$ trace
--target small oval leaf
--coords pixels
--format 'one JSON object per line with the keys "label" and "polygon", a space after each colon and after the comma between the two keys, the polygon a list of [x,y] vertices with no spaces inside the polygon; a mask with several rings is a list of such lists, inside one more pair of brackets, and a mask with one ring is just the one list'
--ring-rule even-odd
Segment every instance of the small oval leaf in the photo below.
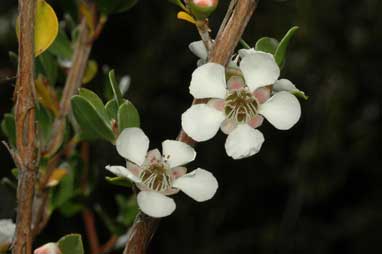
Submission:
{"label": "small oval leaf", "polygon": [[119,108],[118,113],[118,127],[120,132],[126,128],[137,127],[141,126],[140,125],[140,119],[138,111],[132,103],[126,100]]}
{"label": "small oval leaf", "polygon": [[59,249],[61,250],[62,254],[84,254],[84,250],[81,235],[79,234],[70,234],[63,237],[57,242],[58,244]]}
{"label": "small oval leaf", "polygon": [[96,75],[98,70],[98,66],[96,61],[94,60],[90,60],[87,65],[82,81],[83,84],[89,83]]}
{"label": "small oval leaf", "polygon": [[262,37],[256,42],[255,49],[257,51],[261,51],[266,52],[271,54],[275,54],[277,48],[279,43],[276,39],[268,37]]}
{"label": "small oval leaf", "polygon": [[81,137],[84,139],[93,140],[99,138],[104,139],[113,143],[115,139],[113,132],[109,123],[105,121],[103,117],[98,112],[95,106],[94,106],[86,99],[79,95],[74,95],[71,100],[73,112],[76,119],[81,128]]}
{"label": "small oval leaf", "polygon": [[288,45],[290,41],[290,40],[299,28],[298,26],[294,26],[288,31],[280,42],[275,52],[275,59],[278,65],[281,66],[282,66],[285,60],[286,53]]}
{"label": "small oval leaf", "polygon": [[[54,41],[58,33],[59,26],[57,17],[55,12],[51,6],[47,2],[43,0],[37,0],[36,7],[35,23],[34,28],[35,29],[34,34],[34,55],[37,56],[46,50]],[[19,38],[19,19],[17,19],[16,24],[16,33]]]}

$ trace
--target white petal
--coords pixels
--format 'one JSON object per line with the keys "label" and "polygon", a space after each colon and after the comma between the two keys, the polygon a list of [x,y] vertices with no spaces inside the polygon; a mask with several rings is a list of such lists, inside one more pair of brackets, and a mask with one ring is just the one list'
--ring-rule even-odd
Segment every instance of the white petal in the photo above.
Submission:
{"label": "white petal", "polygon": [[237,126],[237,122],[235,120],[231,119],[225,119],[221,125],[220,130],[221,128],[221,131],[227,135],[229,135]]}
{"label": "white petal", "polygon": [[105,167],[107,170],[111,172],[117,176],[124,177],[134,182],[139,182],[141,181],[139,177],[138,177],[132,172],[128,169],[122,166],[111,166],[109,165]]}
{"label": "white petal", "polygon": [[275,82],[272,89],[274,93],[275,92],[286,91],[291,93],[298,97],[300,97],[307,98],[307,97],[304,92],[298,89],[292,82],[287,79],[280,79]]}
{"label": "white petal", "polygon": [[281,130],[285,130],[290,129],[293,125],[297,123],[301,115],[301,109],[300,104],[297,98],[293,95],[288,92],[283,91],[275,94],[267,101],[259,106],[259,114],[263,115],[274,127]]}
{"label": "white petal", "polygon": [[166,160],[170,167],[171,168],[178,167],[176,166],[184,165],[194,160],[196,156],[196,152],[195,152],[194,148],[183,142],[172,140],[167,140],[162,143],[162,149],[164,160]]}
{"label": "white petal", "polygon": [[251,49],[240,49],[238,52],[240,57],[243,58],[248,55],[256,52],[254,48],[249,48]]}
{"label": "white petal", "polygon": [[199,67],[193,72],[191,81],[189,89],[191,94],[196,98],[200,99],[203,98],[220,98],[224,100],[226,93],[225,69],[222,65],[214,63],[208,63]]}
{"label": "white petal", "polygon": [[47,243],[34,250],[34,254],[60,254],[62,253],[57,244],[58,243],[50,242],[48,243]]}
{"label": "white petal", "polygon": [[12,221],[11,219],[1,219],[0,222],[0,245],[7,245],[11,243],[15,230],[16,226],[15,225]]}
{"label": "white petal", "polygon": [[234,159],[240,159],[248,157],[253,155],[259,152],[264,141],[264,137],[262,133],[258,130],[253,128],[246,124],[240,124],[237,128],[232,131],[228,136],[225,143],[225,147],[227,155],[228,155]]}
{"label": "white petal", "polygon": [[222,122],[224,121],[225,117],[224,113],[213,108],[205,104],[197,104],[190,107],[187,111],[182,114],[182,127],[185,132],[194,140],[199,142],[208,140],[215,136]]}
{"label": "white petal", "polygon": [[208,58],[208,52],[202,40],[198,40],[200,41],[196,41],[189,44],[189,46],[188,46],[190,51],[199,58],[205,60]]}
{"label": "white petal", "polygon": [[139,128],[125,128],[119,136],[116,142],[116,147],[119,154],[123,157],[135,163],[140,166],[142,165],[145,159],[148,150],[149,144],[149,140],[143,131]]}
{"label": "white petal", "polygon": [[150,216],[155,218],[164,217],[170,215],[175,210],[176,206],[176,205],[173,199],[166,196],[160,193],[151,191],[141,191],[137,196],[137,200],[139,208],[143,211],[142,212]]}
{"label": "white petal", "polygon": [[275,82],[272,89],[277,92],[282,91],[287,91],[291,92],[295,91],[299,91],[293,83],[287,79],[280,79]]}
{"label": "white petal", "polygon": [[253,91],[260,87],[268,85],[272,85],[278,78],[280,74],[280,70],[277,64],[274,59],[273,55],[268,53],[256,51],[257,52],[249,54],[242,59],[240,63],[240,68],[243,74],[245,80],[248,87]]}
{"label": "white petal", "polygon": [[218,187],[218,183],[215,177],[210,172],[200,168],[199,168],[177,179],[173,183],[173,187],[179,189],[192,198],[198,202],[202,202],[210,199],[214,196],[216,192]]}

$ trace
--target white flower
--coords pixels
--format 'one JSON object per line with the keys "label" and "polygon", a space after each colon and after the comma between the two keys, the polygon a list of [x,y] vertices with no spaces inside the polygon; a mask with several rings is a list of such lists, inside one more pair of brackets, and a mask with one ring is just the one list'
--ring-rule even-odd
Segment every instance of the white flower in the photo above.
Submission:
{"label": "white flower", "polygon": [[13,236],[15,232],[16,227],[14,223],[13,223],[11,219],[1,219],[0,222],[0,249],[7,249],[12,240]]}
{"label": "white flower", "polygon": [[[225,144],[225,148],[228,155],[235,159],[240,159],[254,155],[259,151],[264,140],[262,133],[257,128],[262,124],[264,116],[276,129],[285,130],[290,128],[299,120],[301,113],[300,103],[293,95],[285,91],[280,91],[272,94],[272,85],[280,83],[279,78],[280,70],[272,55],[264,52],[250,50],[238,52],[242,57],[238,67],[232,69],[232,63],[227,73],[224,66],[212,62],[199,67],[193,72],[190,87],[190,93],[197,99],[213,98],[206,104],[197,104],[190,107],[182,116],[182,126],[185,132],[194,140],[199,142],[209,140],[218,132],[219,128],[228,136]],[[229,77],[228,82],[225,76]]]}
{"label": "white flower", "polygon": [[62,253],[57,244],[58,243],[50,242],[48,243],[47,243],[34,250],[34,254],[60,254]]}
{"label": "white flower", "polygon": [[118,176],[126,177],[135,183],[137,187],[141,190],[137,197],[138,205],[143,212],[152,217],[164,217],[169,215],[175,210],[176,206],[174,200],[168,196],[176,193],[180,190],[198,202],[206,201],[212,198],[216,192],[218,187],[218,183],[215,177],[209,172],[203,169],[199,168],[187,174],[187,169],[181,166],[194,160],[196,155],[195,150],[190,146],[182,142],[173,140],[165,140],[162,144],[163,156],[158,149],[148,151],[149,145],[149,140],[140,128],[126,128],[119,136],[116,143],[116,147],[119,154],[127,160],[127,167],[119,166],[108,166],[105,168]]}

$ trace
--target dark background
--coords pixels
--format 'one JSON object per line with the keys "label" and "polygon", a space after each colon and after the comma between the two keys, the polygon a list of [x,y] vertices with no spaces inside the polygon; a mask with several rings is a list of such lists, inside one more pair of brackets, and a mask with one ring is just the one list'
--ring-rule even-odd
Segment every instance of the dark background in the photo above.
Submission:
{"label": "dark background", "polygon": [[[199,204],[182,194],[176,196],[177,208],[173,215],[163,219],[150,247],[151,253],[381,253],[382,228],[381,143],[381,70],[382,44],[381,21],[382,2],[377,0],[352,1],[346,0],[311,0],[269,1],[262,0],[244,35],[245,40],[253,45],[259,37],[268,36],[280,39],[291,26],[298,25],[300,29],[290,45],[286,66],[282,74],[310,96],[309,101],[302,101],[302,118],[296,126],[288,131],[278,131],[266,122],[262,127],[266,140],[259,154],[247,159],[235,161],[226,156],[224,149],[225,134],[220,133],[211,141],[199,144],[197,161],[190,166],[200,166],[212,171],[219,180],[220,188],[212,201]],[[129,74],[133,80],[127,96],[136,105],[142,116],[142,127],[150,138],[152,147],[159,146],[162,140],[176,137],[180,127],[180,116],[189,106],[192,99],[188,92],[188,84],[197,59],[187,49],[187,44],[199,38],[193,26],[175,18],[178,8],[164,1],[142,0],[131,12],[111,16],[100,38],[96,42],[91,56],[101,65],[106,64],[115,69],[119,75]],[[16,74],[8,59],[8,51],[18,49],[13,24],[17,1],[1,0],[0,9],[0,117],[11,109],[13,84],[4,78]],[[112,215],[116,208],[112,196],[127,190],[106,184],[103,179],[105,164],[122,162],[110,144],[100,142],[92,143],[91,160],[92,170],[98,174],[96,190],[88,201],[90,206],[97,199]],[[66,218],[56,212],[39,241],[55,241],[66,233],[84,231],[81,216]],[[15,216],[13,194],[2,187],[0,194],[0,217]],[[13,164],[5,148],[0,146],[0,176],[9,176]],[[226,9],[227,1],[221,1],[221,5],[211,21],[211,27],[215,33]],[[88,86],[93,90],[102,91],[105,85],[100,77]],[[97,224],[103,241],[107,239],[106,230],[97,217]],[[51,4],[61,13],[59,0]]]}

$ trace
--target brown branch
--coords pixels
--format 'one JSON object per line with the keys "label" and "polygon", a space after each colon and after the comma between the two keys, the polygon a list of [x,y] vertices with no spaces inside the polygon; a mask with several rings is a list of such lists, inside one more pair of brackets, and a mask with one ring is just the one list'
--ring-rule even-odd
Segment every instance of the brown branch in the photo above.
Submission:
{"label": "brown branch", "polygon": [[61,145],[63,140],[66,118],[69,113],[71,109],[71,97],[76,94],[82,83],[83,76],[86,68],[90,53],[92,44],[88,42],[92,42],[92,38],[88,27],[84,17],[79,28],[79,36],[74,50],[74,54],[72,58],[72,65],[69,72],[65,85],[61,99],[60,104],[60,116],[55,120],[54,125],[54,132],[52,136],[52,139],[48,147],[48,151],[52,151],[53,154]]}
{"label": "brown branch", "polygon": [[100,246],[98,254],[99,253],[106,253],[108,252],[114,247],[118,240],[118,236],[116,235],[112,235],[110,238],[104,245]]}
{"label": "brown branch", "polygon": [[[241,1],[232,0],[237,3],[231,13],[231,9],[227,10],[229,11],[226,25],[223,21],[223,28],[219,30],[215,44],[215,45],[210,53],[209,61],[225,65],[229,62],[230,58],[244,31],[244,30],[256,7],[256,0],[239,0]],[[145,253],[149,243],[155,232],[160,220],[148,216],[140,212],[137,216],[135,221],[128,232],[129,238],[126,244],[123,254],[143,254]],[[178,136],[177,140],[187,143],[193,146],[196,142],[187,136],[185,132],[181,130]],[[195,100],[191,103],[194,104],[204,102],[200,100]]]}
{"label": "brown branch", "polygon": [[86,233],[89,244],[90,244],[91,254],[98,254],[99,248],[99,242],[95,224],[95,220],[94,215],[92,211],[88,209],[84,209],[82,213],[83,221],[84,219],[85,229]]}
{"label": "brown branch", "polygon": [[32,216],[32,207],[35,181],[38,162],[38,151],[36,135],[35,114],[34,70],[34,28],[35,0],[19,0],[19,42],[18,71],[15,94],[16,102],[15,116],[16,120],[16,144],[17,150],[13,153],[16,165],[19,169],[19,173],[17,195],[18,205],[17,210],[16,231],[12,253],[17,254],[31,254],[32,250],[31,224]]}
{"label": "brown branch", "polygon": [[[91,34],[84,17],[79,27],[79,35],[74,49],[74,53],[72,59],[72,64],[67,77],[60,103],[60,115],[55,119],[52,138],[48,146],[47,153],[45,156],[54,156],[51,160],[54,164],[50,166],[45,178],[46,181],[41,184],[38,195],[36,195],[36,199],[37,203],[36,212],[33,219],[34,223],[33,233],[33,237],[36,237],[43,229],[49,220],[50,215],[47,211],[47,204],[46,200],[48,199],[49,191],[46,187],[46,184],[49,179],[51,174],[56,167],[63,154],[71,154],[71,151],[76,144],[73,140],[66,145],[62,152],[55,154],[61,145],[62,144],[67,116],[71,109],[70,101],[72,96],[77,93],[79,87],[81,86],[83,77],[87,64],[94,39]],[[101,26],[97,35],[98,36],[102,28]]]}

